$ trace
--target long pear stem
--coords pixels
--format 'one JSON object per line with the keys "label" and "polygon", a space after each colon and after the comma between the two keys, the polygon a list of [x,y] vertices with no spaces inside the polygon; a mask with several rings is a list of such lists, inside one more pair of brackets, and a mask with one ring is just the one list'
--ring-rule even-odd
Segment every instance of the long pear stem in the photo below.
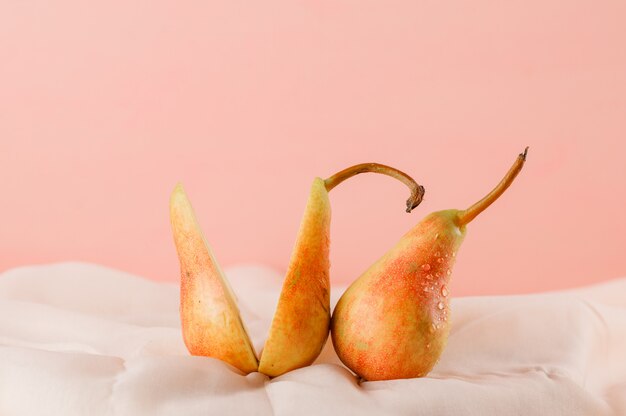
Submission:
{"label": "long pear stem", "polygon": [[424,187],[415,182],[410,176],[403,172],[392,167],[376,163],[363,163],[345,169],[324,180],[327,192],[342,182],[347,179],[358,174],[369,172],[387,175],[392,177],[404,183],[410,189],[411,194],[406,203],[406,212],[409,213],[422,202],[425,191]]}
{"label": "long pear stem", "polygon": [[514,180],[521,170],[525,162],[528,150],[527,146],[523,153],[519,154],[516,160],[508,172],[496,187],[487,195],[482,199],[464,211],[461,211],[458,215],[458,226],[466,225],[482,212],[501,196]]}

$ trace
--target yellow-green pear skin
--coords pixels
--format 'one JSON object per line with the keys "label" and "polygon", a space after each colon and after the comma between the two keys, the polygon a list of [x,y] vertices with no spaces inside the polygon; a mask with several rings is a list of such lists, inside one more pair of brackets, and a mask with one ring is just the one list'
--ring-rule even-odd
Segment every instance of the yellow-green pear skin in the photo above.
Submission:
{"label": "yellow-green pear skin", "polygon": [[456,224],[457,210],[449,210],[432,213],[401,238],[399,242],[355,281],[341,297],[333,312],[331,332],[334,346],[341,361],[365,380],[383,380],[420,377],[426,375],[436,363],[445,345],[450,325],[448,282],[458,249],[465,235],[465,227]]}
{"label": "yellow-green pear skin", "polygon": [[174,239],[180,263],[181,275],[180,312],[184,342],[192,355],[208,356],[225,361],[246,374],[257,370],[258,362],[252,344],[241,320],[235,297],[230,287],[202,233],[189,200],[181,184],[173,190],[170,201],[170,216]]}
{"label": "yellow-green pear skin", "polygon": [[259,364],[259,371],[272,377],[278,376],[288,371],[306,366],[312,363],[320,353],[328,337],[330,321],[329,256],[331,210],[328,194],[323,180],[317,177],[313,182],[303,218],[301,222],[295,246],[290,261],[276,310]]}

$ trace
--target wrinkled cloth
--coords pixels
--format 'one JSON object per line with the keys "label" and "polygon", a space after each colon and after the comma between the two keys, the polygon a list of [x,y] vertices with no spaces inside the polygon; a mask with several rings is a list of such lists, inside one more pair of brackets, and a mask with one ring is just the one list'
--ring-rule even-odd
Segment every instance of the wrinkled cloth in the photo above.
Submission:
{"label": "wrinkled cloth", "polygon": [[[433,371],[425,378],[361,383],[337,358],[329,341],[315,364],[271,380],[258,372],[246,376],[217,359],[189,356],[182,340],[178,310],[178,285],[171,283],[160,283],[91,264],[65,263],[12,269],[0,275],[0,414],[5,415],[279,415],[359,414],[370,415],[626,415],[626,278],[571,291],[535,295],[453,298],[452,303],[452,329],[447,347]],[[242,315],[257,351],[261,350],[278,298],[283,277],[268,268],[249,266],[225,270],[238,297]],[[333,287],[332,298],[335,303],[345,288]]]}

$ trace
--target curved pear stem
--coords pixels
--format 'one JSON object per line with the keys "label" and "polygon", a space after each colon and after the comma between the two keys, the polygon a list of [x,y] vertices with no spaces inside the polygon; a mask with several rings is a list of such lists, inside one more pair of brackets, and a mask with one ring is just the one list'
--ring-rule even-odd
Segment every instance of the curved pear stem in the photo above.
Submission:
{"label": "curved pear stem", "polygon": [[406,203],[406,212],[409,213],[422,202],[425,191],[424,187],[415,182],[410,176],[403,172],[392,167],[376,163],[363,163],[345,169],[324,180],[327,192],[342,182],[347,179],[358,174],[369,172],[382,174],[393,177],[406,185],[410,189],[411,194]]}
{"label": "curved pear stem", "polygon": [[514,180],[521,170],[525,162],[528,150],[527,146],[523,153],[519,154],[516,160],[508,172],[500,182],[490,193],[467,209],[458,213],[458,222],[459,226],[466,225],[482,212],[501,196]]}

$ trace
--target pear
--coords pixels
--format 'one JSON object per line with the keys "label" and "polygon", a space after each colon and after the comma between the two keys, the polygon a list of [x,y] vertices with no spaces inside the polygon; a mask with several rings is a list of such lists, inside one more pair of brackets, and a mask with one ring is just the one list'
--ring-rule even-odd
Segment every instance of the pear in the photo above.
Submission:
{"label": "pear", "polygon": [[372,172],[389,175],[405,183],[411,190],[411,195],[407,202],[407,212],[418,205],[423,198],[424,189],[404,173],[388,166],[367,162],[344,170],[326,179],[314,178],[311,190],[267,340],[259,364],[236,305],[236,299],[229,285],[202,234],[189,201],[181,185],[177,186],[172,195],[170,205],[172,229],[181,267],[181,319],[184,341],[191,354],[213,357],[227,362],[246,374],[257,370],[271,377],[276,377],[288,371],[311,364],[320,353],[328,338],[330,322],[330,303],[329,256],[331,211],[328,192],[343,181],[359,173]]}
{"label": "pear", "polygon": [[330,320],[329,253],[331,211],[328,193],[322,179],[316,178],[312,185],[310,194],[287,271],[277,306],[259,364],[259,371],[274,378],[286,372],[312,363],[319,354],[328,337]]}
{"label": "pear", "polygon": [[331,210],[328,192],[346,179],[360,173],[371,172],[389,175],[405,183],[411,190],[411,195],[407,202],[407,212],[411,210],[421,202],[424,194],[424,189],[404,173],[394,168],[376,163],[367,163],[350,167],[324,180],[317,178],[313,182],[309,198],[284,282],[277,307],[259,364],[259,371],[274,378],[288,371],[311,364],[320,353],[328,337],[331,316],[330,309],[329,251]]}
{"label": "pear", "polygon": [[487,196],[466,210],[447,210],[431,213],[401,238],[399,242],[353,282],[339,300],[332,314],[331,332],[334,348],[343,363],[364,380],[383,380],[420,377],[428,374],[439,358],[446,344],[450,328],[449,282],[456,255],[466,233],[466,225],[491,204],[506,190],[523,167],[527,153],[527,147],[501,181]]}
{"label": "pear", "polygon": [[180,298],[180,311],[184,342],[191,354],[217,358],[230,364],[246,374],[257,371],[258,363],[254,349],[240,316],[235,297],[227,281],[202,233],[189,200],[181,184],[178,184],[171,195],[170,204],[170,215],[175,244],[180,262],[181,275]]}

